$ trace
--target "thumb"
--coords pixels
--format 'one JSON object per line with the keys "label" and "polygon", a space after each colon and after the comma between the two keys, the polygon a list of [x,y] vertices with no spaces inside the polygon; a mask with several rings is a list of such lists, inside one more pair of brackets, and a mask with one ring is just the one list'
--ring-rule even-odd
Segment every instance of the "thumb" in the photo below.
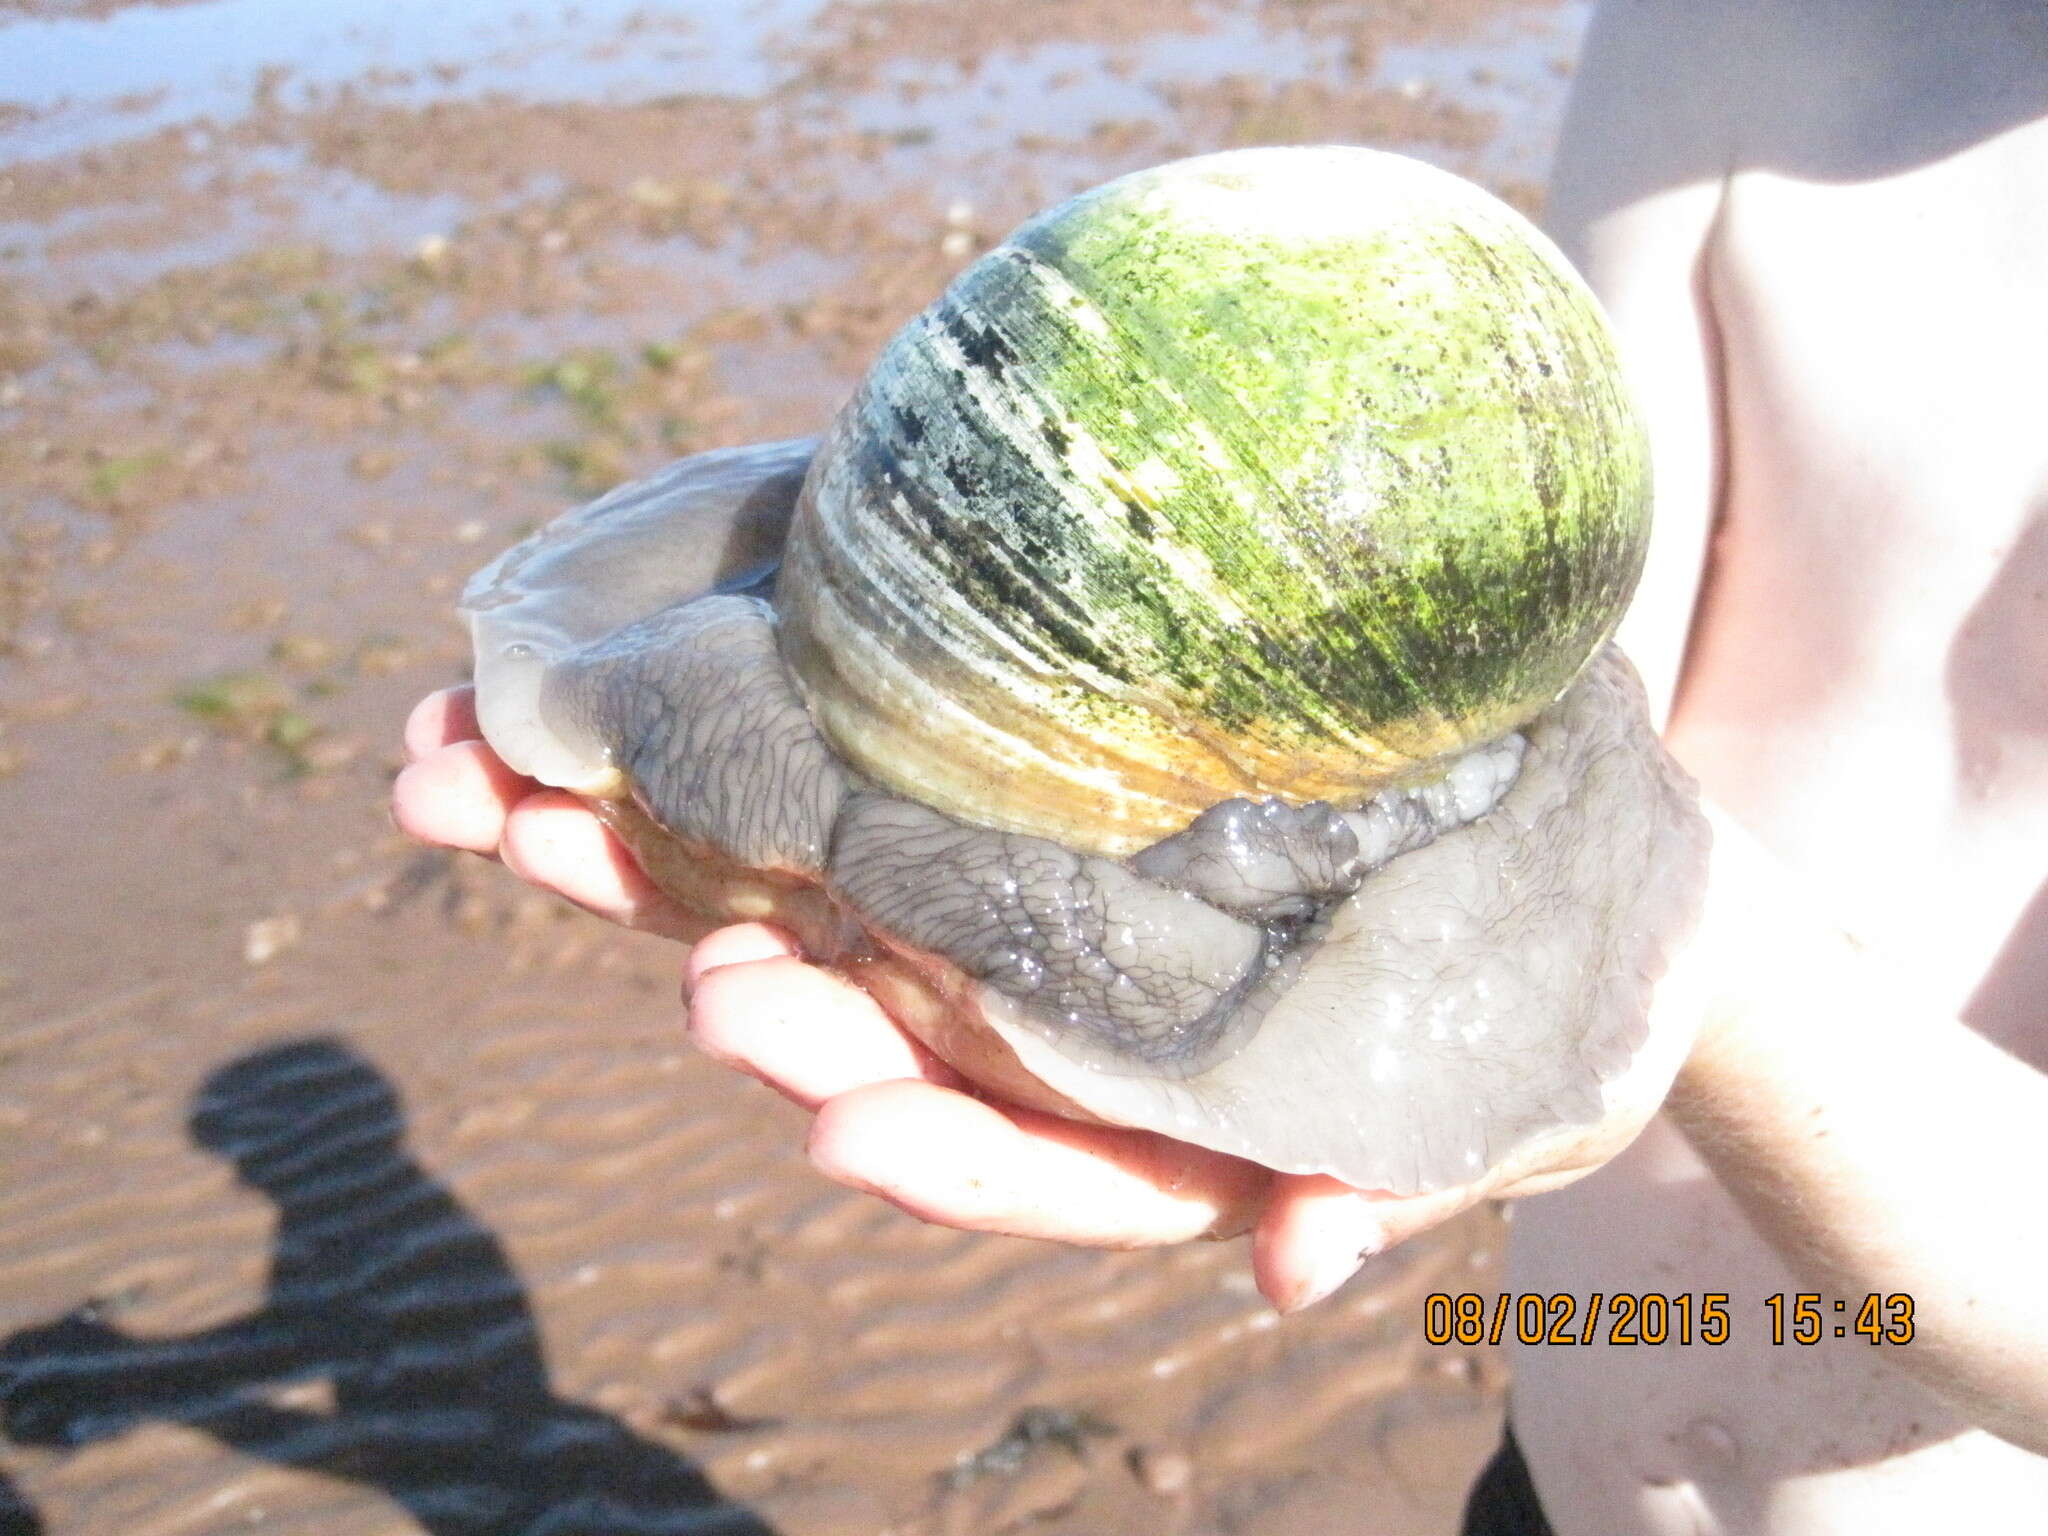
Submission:
{"label": "thumb", "polygon": [[1465,1185],[1409,1198],[1356,1189],[1326,1175],[1277,1175],[1253,1242],[1254,1277],[1262,1294],[1282,1313],[1299,1311],[1329,1296],[1347,1281],[1365,1261],[1472,1207],[1485,1193],[1479,1185]]}

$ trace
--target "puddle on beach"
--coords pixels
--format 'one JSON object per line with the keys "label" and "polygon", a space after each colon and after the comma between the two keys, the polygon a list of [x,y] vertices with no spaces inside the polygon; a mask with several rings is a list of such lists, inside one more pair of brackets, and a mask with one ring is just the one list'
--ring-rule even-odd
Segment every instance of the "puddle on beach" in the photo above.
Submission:
{"label": "puddle on beach", "polygon": [[546,901],[490,866],[409,846],[382,812],[400,722],[414,697],[464,675],[451,601],[469,569],[564,506],[686,451],[816,428],[884,337],[978,250],[1043,203],[1134,166],[1228,144],[1349,139],[1422,154],[1534,206],[1587,6],[1473,1],[1449,5],[1052,0],[1024,9],[964,0],[372,4],[367,0],[26,1],[0,27],[0,903],[0,1371],[14,1380],[0,1432],[0,1528],[65,1532],[617,1532],[1316,1531],[1443,1531],[1497,1430],[1504,1368],[1492,1352],[1426,1348],[1420,1297],[1494,1282],[1500,1227],[1483,1213],[1375,1265],[1333,1303],[1280,1323],[1251,1291],[1243,1243],[1107,1255],[929,1229],[807,1172],[799,1114],[680,1046],[673,951]]}

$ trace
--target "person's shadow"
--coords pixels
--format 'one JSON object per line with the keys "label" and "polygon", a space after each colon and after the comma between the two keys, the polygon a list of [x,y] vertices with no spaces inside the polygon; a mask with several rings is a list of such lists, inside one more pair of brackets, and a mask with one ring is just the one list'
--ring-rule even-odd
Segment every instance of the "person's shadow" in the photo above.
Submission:
{"label": "person's shadow", "polygon": [[0,1536],[44,1536],[44,1527],[37,1514],[11,1482],[0,1475]]}
{"label": "person's shadow", "polygon": [[[186,1337],[141,1340],[109,1325],[96,1303],[0,1342],[0,1425],[17,1444],[75,1448],[156,1419],[195,1427],[248,1455],[377,1487],[404,1505],[432,1536],[594,1536],[661,1531],[773,1536],[746,1508],[724,1502],[692,1464],[604,1413],[554,1395],[526,1296],[495,1237],[406,1154],[399,1098],[377,1069],[339,1041],[314,1038],[247,1055],[211,1075],[189,1119],[194,1142],[233,1161],[243,1181],[274,1199],[282,1214],[265,1306],[247,1316]],[[330,1384],[332,1411],[266,1401],[266,1391],[318,1381]]]}

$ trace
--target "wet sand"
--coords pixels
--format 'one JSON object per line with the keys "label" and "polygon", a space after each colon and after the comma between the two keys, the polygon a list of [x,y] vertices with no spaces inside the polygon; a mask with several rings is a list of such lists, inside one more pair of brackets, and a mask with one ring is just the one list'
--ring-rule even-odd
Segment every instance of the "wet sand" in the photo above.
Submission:
{"label": "wet sand", "polygon": [[689,1054],[677,1028],[676,953],[532,894],[495,867],[413,848],[383,814],[399,723],[414,697],[464,675],[452,596],[483,558],[570,503],[683,452],[816,428],[880,341],[986,244],[1041,204],[1128,168],[1226,144],[1347,139],[1426,155],[1533,208],[1585,7],[1574,4],[932,0],[446,5],[402,34],[388,7],[187,2],[13,5],[0,13],[0,1336],[10,1393],[0,1435],[0,1532],[228,1532],[1444,1532],[1497,1432],[1504,1370],[1492,1352],[1426,1346],[1421,1297],[1496,1283],[1500,1219],[1484,1212],[1376,1263],[1332,1302],[1283,1323],[1254,1294],[1243,1243],[1110,1255],[929,1229],[809,1173],[794,1109]]}

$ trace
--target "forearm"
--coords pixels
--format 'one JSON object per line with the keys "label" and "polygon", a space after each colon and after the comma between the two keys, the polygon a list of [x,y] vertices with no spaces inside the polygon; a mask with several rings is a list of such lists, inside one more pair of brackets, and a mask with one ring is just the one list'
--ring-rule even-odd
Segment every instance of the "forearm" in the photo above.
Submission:
{"label": "forearm", "polygon": [[1811,918],[1762,851],[1725,822],[1718,826],[1714,876],[1701,933],[1671,977],[1676,1004],[1701,1010],[1701,1036],[1667,1103],[1673,1116],[1760,1232],[1800,1276],[1844,1299],[1901,1292],[1914,1298],[1915,1340],[1895,1360],[1991,1432],[2034,1451],[2048,1453],[2048,1235],[2033,1216],[2039,1179],[2048,1165],[2048,1078],[1916,999],[1884,963]]}

